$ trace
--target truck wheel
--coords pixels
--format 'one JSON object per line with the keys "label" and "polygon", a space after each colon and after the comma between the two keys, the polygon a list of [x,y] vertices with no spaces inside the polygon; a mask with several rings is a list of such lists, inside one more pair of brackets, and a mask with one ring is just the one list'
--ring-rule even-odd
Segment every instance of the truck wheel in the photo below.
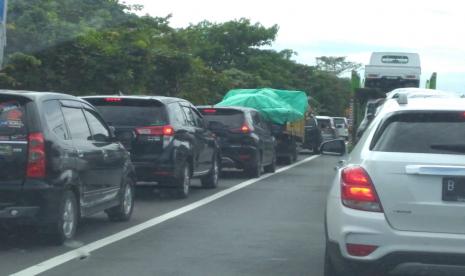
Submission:
{"label": "truck wheel", "polygon": [[65,191],[60,203],[58,217],[56,221],[42,229],[47,239],[51,242],[56,245],[62,245],[64,242],[73,238],[75,234],[77,226],[78,220],[78,207],[76,198],[75,194],[71,190]]}
{"label": "truck wheel", "polygon": [[134,182],[130,177],[126,177],[124,182],[122,186],[122,192],[120,196],[120,203],[119,205],[106,210],[105,211],[110,221],[128,221],[131,217],[133,211],[134,205]]}
{"label": "truck wheel", "polygon": [[201,178],[201,183],[202,187],[210,189],[216,188],[218,186],[219,170],[218,158],[215,155],[214,157],[211,170],[210,171],[206,176]]}

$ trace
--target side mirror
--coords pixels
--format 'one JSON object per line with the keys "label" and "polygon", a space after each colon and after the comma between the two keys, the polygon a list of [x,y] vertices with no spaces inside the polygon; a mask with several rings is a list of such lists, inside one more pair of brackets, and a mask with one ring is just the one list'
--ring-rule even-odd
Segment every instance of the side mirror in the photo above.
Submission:
{"label": "side mirror", "polygon": [[110,137],[115,137],[115,131],[116,131],[115,127],[110,125],[109,127]]}
{"label": "side mirror", "polygon": [[342,139],[335,139],[337,140],[332,140],[325,142],[321,145],[320,150],[321,154],[326,155],[342,156],[346,154],[346,145],[344,140]]}

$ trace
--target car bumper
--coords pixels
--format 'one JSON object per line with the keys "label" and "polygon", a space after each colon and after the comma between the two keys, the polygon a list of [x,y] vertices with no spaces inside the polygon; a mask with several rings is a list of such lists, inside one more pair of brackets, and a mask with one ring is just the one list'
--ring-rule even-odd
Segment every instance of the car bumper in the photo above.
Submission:
{"label": "car bumper", "polygon": [[[343,206],[339,198],[330,196],[328,199],[326,217],[327,215],[327,233],[328,241],[337,245],[338,254],[343,258],[347,260],[374,263],[389,263],[392,265],[418,260],[433,264],[449,264],[449,260],[460,260],[463,265],[465,254],[465,234],[455,234],[401,231],[393,229],[389,224],[383,213],[368,212],[350,209]],[[367,256],[363,257],[350,256],[345,248],[348,243],[355,244],[372,245],[379,246],[376,250]]]}
{"label": "car bumper", "polygon": [[243,169],[250,168],[256,165],[258,160],[258,148],[251,146],[231,145],[226,147],[221,147],[221,154],[222,160],[221,164],[222,168],[232,168]]}
{"label": "car bumper", "polygon": [[46,224],[55,221],[58,216],[58,207],[61,202],[64,189],[60,187],[55,187],[41,181],[34,180],[33,183],[25,182],[22,188],[18,193],[15,202],[11,202],[6,204],[2,204],[2,208],[0,208],[0,223],[5,224],[13,223],[30,224]]}
{"label": "car bumper", "polygon": [[133,162],[135,169],[137,177],[138,182],[165,182],[168,180],[172,180],[175,176],[177,172],[176,167],[172,164],[166,164],[155,162]]}

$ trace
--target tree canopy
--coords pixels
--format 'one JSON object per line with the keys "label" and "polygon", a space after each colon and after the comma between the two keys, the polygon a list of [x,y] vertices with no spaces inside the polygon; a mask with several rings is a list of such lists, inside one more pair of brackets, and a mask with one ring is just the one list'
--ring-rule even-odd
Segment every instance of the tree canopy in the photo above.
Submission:
{"label": "tree canopy", "polygon": [[342,115],[350,97],[350,85],[347,79],[339,78],[330,67],[312,66],[297,63],[292,59],[295,53],[291,50],[276,51],[263,48],[273,44],[279,30],[277,25],[269,27],[243,19],[221,23],[203,22],[183,28],[172,28],[169,23],[170,17],[139,16],[134,13],[140,6],[129,6],[117,0],[10,0],[7,29],[8,39],[5,65],[0,74],[0,87],[6,89],[56,91],[78,95],[101,94],[142,94],[176,96],[190,100],[195,104],[216,104],[228,90],[235,88],[254,88],[267,87],[306,91],[314,100],[314,108],[328,115]]}

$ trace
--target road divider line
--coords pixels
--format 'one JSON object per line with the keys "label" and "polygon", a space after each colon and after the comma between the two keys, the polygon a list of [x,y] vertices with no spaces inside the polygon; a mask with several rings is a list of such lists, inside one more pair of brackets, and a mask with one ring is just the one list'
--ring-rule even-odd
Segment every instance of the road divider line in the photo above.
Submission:
{"label": "road divider line", "polygon": [[57,256],[25,269],[10,275],[13,276],[30,276],[40,274],[72,260],[87,256],[92,252],[106,246],[126,238],[171,219],[198,208],[228,195],[262,180],[266,179],[274,175],[285,171],[310,161],[317,158],[320,155],[315,155],[302,160],[291,165],[280,168],[273,174],[267,174],[255,179],[251,179],[219,192],[195,202],[162,215],[148,220],[142,223],[106,237],[65,253]]}

